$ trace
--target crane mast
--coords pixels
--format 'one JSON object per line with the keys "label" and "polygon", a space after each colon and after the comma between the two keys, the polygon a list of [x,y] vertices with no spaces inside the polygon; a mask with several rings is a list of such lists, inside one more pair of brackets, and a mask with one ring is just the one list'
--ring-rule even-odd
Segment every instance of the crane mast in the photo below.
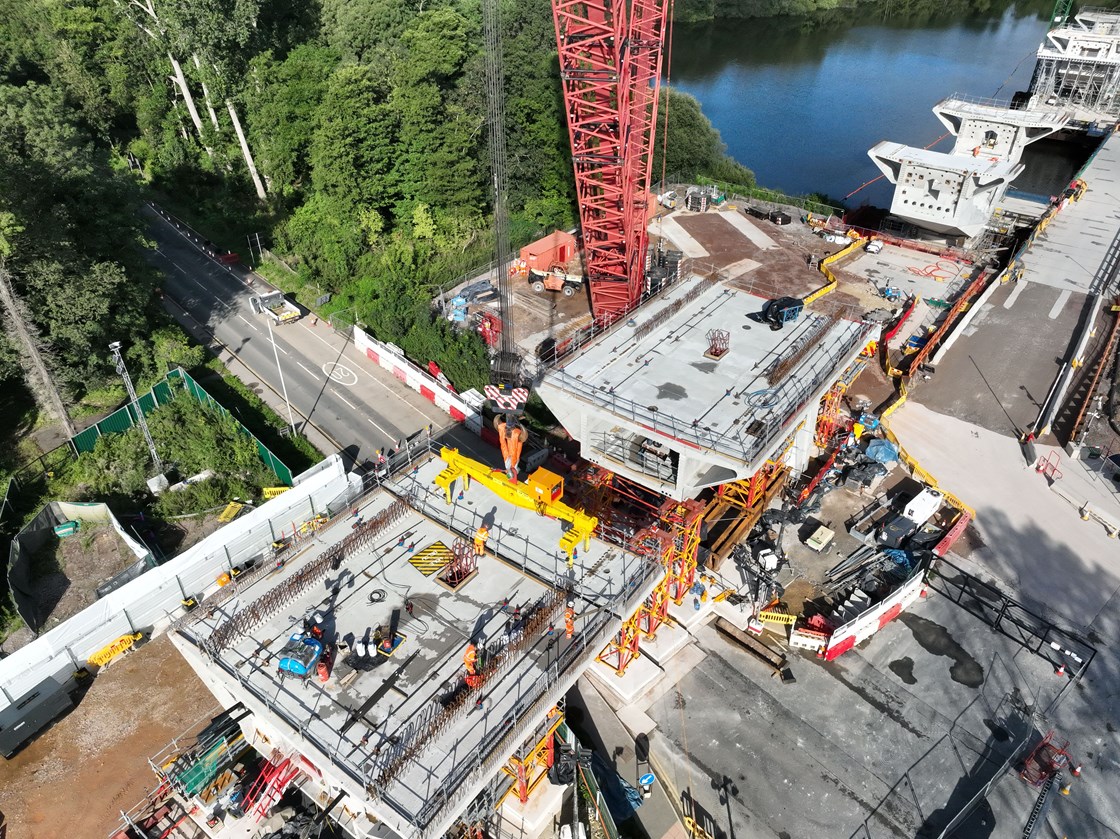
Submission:
{"label": "crane mast", "polygon": [[552,4],[580,216],[586,274],[590,288],[593,316],[608,323],[632,308],[645,292],[648,240],[649,190],[665,31],[668,18],[668,0],[553,0]]}

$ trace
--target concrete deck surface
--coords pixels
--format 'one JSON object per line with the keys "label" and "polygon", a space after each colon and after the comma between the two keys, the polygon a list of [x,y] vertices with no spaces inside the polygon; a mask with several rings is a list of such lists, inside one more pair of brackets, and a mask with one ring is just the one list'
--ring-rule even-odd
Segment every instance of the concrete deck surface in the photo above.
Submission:
{"label": "concrete deck surface", "polygon": [[[741,837],[933,836],[1027,737],[1036,736],[1033,724],[1017,707],[1046,705],[1062,687],[1049,662],[1029,653],[943,597],[932,595],[859,649],[827,664],[808,654],[790,654],[796,683],[786,686],[708,625],[693,629],[694,643],[664,665],[663,682],[632,706],[618,709],[618,717],[628,724],[630,737],[647,732],[654,759],[679,806],[719,839]],[[983,836],[1019,836],[1023,827],[1004,815],[1004,831]],[[1023,791],[1010,790],[1006,795],[1018,807]]]}

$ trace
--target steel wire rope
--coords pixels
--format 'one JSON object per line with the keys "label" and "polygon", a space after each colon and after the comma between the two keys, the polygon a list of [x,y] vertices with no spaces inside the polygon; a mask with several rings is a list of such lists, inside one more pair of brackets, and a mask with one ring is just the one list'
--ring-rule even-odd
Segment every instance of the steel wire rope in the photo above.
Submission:
{"label": "steel wire rope", "polygon": [[[666,188],[665,180],[667,176],[667,144],[669,113],[669,97],[668,88],[671,84],[671,71],[672,53],[674,0],[670,0],[668,14],[667,49],[667,56],[665,62],[665,101],[662,140],[662,161],[661,184],[662,191]],[[659,238],[663,238],[661,225],[663,216],[659,214],[657,220]],[[657,126],[655,121],[654,129],[656,132]]]}

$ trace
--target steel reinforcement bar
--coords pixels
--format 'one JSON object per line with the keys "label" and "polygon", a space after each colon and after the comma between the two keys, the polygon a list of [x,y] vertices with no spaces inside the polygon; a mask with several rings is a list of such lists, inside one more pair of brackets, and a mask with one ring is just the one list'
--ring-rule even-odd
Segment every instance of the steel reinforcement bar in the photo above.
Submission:
{"label": "steel reinforcement bar", "polygon": [[293,575],[260,597],[247,607],[234,615],[203,642],[202,647],[212,657],[216,657],[233,642],[249,633],[270,616],[296,599],[324,577],[329,570],[337,569],[344,559],[365,547],[386,528],[404,517],[412,509],[402,500],[398,499],[343,539],[306,564]]}
{"label": "steel reinforcement bar", "polygon": [[487,656],[487,662],[480,670],[481,682],[472,690],[460,682],[450,695],[428,707],[421,717],[408,727],[404,734],[396,737],[395,749],[381,761],[380,770],[367,788],[373,796],[395,777],[404,763],[416,756],[436,737],[473,709],[467,699],[490,682],[497,679],[521,658],[521,654],[543,636],[547,627],[556,623],[560,608],[570,595],[565,591],[552,591],[542,596],[528,613],[520,626],[516,628],[509,641]]}

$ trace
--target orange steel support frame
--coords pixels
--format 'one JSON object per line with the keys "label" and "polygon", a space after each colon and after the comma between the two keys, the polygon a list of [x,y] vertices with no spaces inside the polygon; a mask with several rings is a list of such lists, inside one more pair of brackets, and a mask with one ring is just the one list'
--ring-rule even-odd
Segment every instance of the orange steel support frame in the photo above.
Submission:
{"label": "orange steel support frame", "polygon": [[638,302],[645,287],[648,199],[664,41],[669,0],[552,0],[564,101],[574,169],[584,254],[594,316],[609,323]]}
{"label": "orange steel support frame", "polygon": [[531,793],[547,775],[548,770],[553,766],[555,758],[555,733],[564,720],[564,713],[557,707],[553,707],[548,714],[550,721],[546,734],[532,747],[524,758],[519,758],[515,755],[510,757],[506,766],[502,766],[502,772],[514,780],[515,784],[497,801],[496,808],[499,808],[509,794],[515,792],[520,803],[526,803]]}
{"label": "orange steel support frame", "polygon": [[608,643],[596,660],[612,667],[620,677],[632,661],[640,656],[640,642],[643,635],[652,641],[660,626],[667,621],[670,602],[680,604],[690,591],[695,580],[704,505],[694,499],[681,502],[665,500],[658,512],[658,522],[637,533],[631,544],[636,551],[659,558],[666,571],[665,576],[637,612],[624,623],[618,635]]}

